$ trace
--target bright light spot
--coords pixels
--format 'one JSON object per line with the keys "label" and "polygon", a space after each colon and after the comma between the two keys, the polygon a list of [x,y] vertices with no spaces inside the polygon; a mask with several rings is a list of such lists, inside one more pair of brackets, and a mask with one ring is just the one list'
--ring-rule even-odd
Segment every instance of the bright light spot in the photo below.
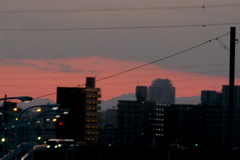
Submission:
{"label": "bright light spot", "polygon": [[39,108],[38,107],[37,112],[41,112],[42,110],[43,109]]}
{"label": "bright light spot", "polygon": [[4,142],[7,140],[4,138],[2,138],[1,141]]}

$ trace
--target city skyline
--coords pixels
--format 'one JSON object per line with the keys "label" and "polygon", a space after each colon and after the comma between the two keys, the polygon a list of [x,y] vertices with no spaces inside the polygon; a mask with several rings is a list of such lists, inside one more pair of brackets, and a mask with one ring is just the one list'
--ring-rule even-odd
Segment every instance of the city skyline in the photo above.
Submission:
{"label": "city skyline", "polygon": [[[228,85],[229,59],[229,38],[230,27],[236,26],[236,38],[239,39],[239,23],[238,18],[240,5],[237,0],[223,1],[215,0],[211,1],[193,2],[186,0],[181,2],[174,0],[166,2],[152,1],[142,1],[137,3],[133,0],[127,2],[105,0],[100,3],[94,3],[87,1],[76,2],[72,0],[67,2],[62,0],[57,3],[38,1],[30,2],[26,0],[20,2],[2,1],[0,8],[0,62],[1,82],[0,93],[9,97],[26,95],[35,98],[47,98],[56,102],[56,87],[70,87],[85,86],[85,77],[96,77],[96,87],[101,88],[103,101],[126,94],[135,92],[135,86],[149,86],[154,78],[170,79],[176,88],[176,97],[184,97],[199,96],[202,90],[215,90],[220,92],[223,85]],[[240,84],[239,74],[240,64],[238,56],[239,47],[236,43],[236,76],[235,85]]]}

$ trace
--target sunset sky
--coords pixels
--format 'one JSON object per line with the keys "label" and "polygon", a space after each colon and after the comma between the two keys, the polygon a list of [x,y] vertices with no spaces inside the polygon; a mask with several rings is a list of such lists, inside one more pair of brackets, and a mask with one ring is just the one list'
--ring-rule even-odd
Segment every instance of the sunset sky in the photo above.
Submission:
{"label": "sunset sky", "polygon": [[[240,3],[236,0],[202,0],[201,3],[190,0],[170,0],[166,1],[152,0],[130,0],[126,1],[118,0],[113,1],[107,0],[98,1],[78,0],[60,0],[56,1],[42,0],[21,0],[17,1],[7,0],[1,0],[0,5],[0,74],[0,93],[9,97],[22,96],[31,96],[35,98],[47,98],[56,102],[56,87],[84,87],[86,77],[96,77],[96,87],[101,88],[102,100],[107,100],[128,93],[135,93],[136,85],[150,86],[152,81],[157,78],[163,79],[168,78],[176,89],[176,97],[184,97],[199,96],[202,90],[215,90],[220,92],[222,85],[229,85],[229,61],[230,27],[236,27],[236,38],[239,39],[240,27]],[[236,51],[235,84],[240,85],[240,75],[239,44],[236,44]]]}

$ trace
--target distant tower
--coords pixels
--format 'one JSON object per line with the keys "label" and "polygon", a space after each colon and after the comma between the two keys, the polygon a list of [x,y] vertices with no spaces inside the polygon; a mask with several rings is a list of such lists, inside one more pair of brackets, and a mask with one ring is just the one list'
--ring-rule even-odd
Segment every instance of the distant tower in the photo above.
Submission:
{"label": "distant tower", "polygon": [[147,98],[148,93],[148,89],[147,86],[136,86],[136,95],[137,101],[145,101]]}
{"label": "distant tower", "polygon": [[166,79],[156,79],[152,81],[152,85],[150,86],[149,87],[149,101],[150,101],[158,103],[162,103],[175,104],[175,87],[173,87],[172,82],[170,80]]}

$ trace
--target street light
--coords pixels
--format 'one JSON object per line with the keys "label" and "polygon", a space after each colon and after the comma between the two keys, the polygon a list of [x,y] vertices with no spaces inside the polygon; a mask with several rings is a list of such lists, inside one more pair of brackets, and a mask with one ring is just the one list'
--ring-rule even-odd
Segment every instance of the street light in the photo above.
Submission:
{"label": "street light", "polygon": [[[48,107],[54,109],[58,108],[61,105],[57,104],[48,104],[44,105],[38,105],[26,108],[26,109],[21,112],[20,112],[18,116],[16,116],[15,120],[17,121],[22,119],[22,117],[21,117],[24,112],[25,114],[25,112],[30,110],[30,109],[42,107]],[[23,121],[19,121],[21,125],[19,126],[21,127],[19,127],[17,126],[15,130],[16,134],[17,132],[16,140],[14,140],[15,144],[14,142],[14,149],[16,149],[18,141],[21,143],[22,143],[22,138],[20,139],[18,138],[19,128],[20,128],[20,132],[22,137],[22,126],[20,126],[25,123]],[[16,98],[22,100],[24,102],[29,102],[29,100],[33,99],[30,97],[18,97]],[[13,99],[17,97],[11,97],[9,98],[2,99],[4,100],[9,99]],[[16,154],[14,158],[15,160],[16,158]]]}
{"label": "street light", "polygon": [[[26,124],[26,122],[29,122],[30,126],[33,119],[32,120],[26,121],[17,121],[13,123],[10,123],[6,125],[0,127],[0,129],[5,128],[14,128],[14,134],[16,134],[16,136],[14,140],[14,150],[17,150],[17,143],[19,142],[23,142],[21,141],[23,140],[18,138],[19,134],[19,126],[20,128],[20,135],[22,135],[22,129],[21,125]],[[22,114],[28,110],[33,108],[37,108],[45,106],[48,107],[52,108],[54,110],[49,110],[42,113],[55,112],[63,112],[70,111],[66,109],[60,110],[55,110],[61,105],[57,104],[48,104],[46,105],[39,105],[30,107],[24,110],[17,116],[13,114],[3,110],[0,110],[0,113],[8,114],[14,117],[16,117],[16,119],[20,119]],[[5,152],[5,148],[6,150],[5,143],[6,145],[5,139],[5,135],[2,140],[3,148],[3,155]],[[15,154],[14,159],[16,159],[16,155]],[[57,116],[60,113],[56,113]],[[38,116],[35,118],[34,118],[35,120]]]}
{"label": "street light", "polygon": [[17,99],[20,100],[25,103],[29,103],[33,98],[28,96],[21,96],[19,97],[10,97],[0,98],[0,102],[2,100]]}
{"label": "street light", "polygon": [[21,118],[22,114],[29,110],[33,108],[46,107],[52,108],[52,110],[54,110],[59,109],[57,108],[61,105],[57,104],[48,104],[44,105],[38,105],[30,107],[27,108],[20,113],[19,114],[16,120],[22,119]]}
{"label": "street light", "polygon": [[[32,137],[30,139],[32,143],[31,147],[32,146],[33,147],[33,143],[34,139],[34,135],[33,132],[34,134],[34,129],[35,125],[34,125],[36,120],[41,116],[47,115],[52,112],[56,112],[66,114],[71,110],[69,109],[59,109],[55,110],[48,110],[41,113],[32,119],[31,120],[29,123],[30,127],[29,128],[29,134],[31,131],[32,135],[31,133]],[[32,149],[31,151],[29,150],[28,151],[28,156],[30,155],[30,151],[31,153],[32,160],[33,158],[33,148]],[[29,139],[28,142],[29,144]]]}
{"label": "street light", "polygon": [[[7,110],[6,107],[7,107],[6,104],[6,100],[15,99],[21,100],[22,102],[26,103],[30,102],[33,98],[29,96],[25,96],[13,97],[7,97],[7,96],[6,94],[4,98],[0,98],[0,101],[4,100],[4,102],[2,108],[3,110]],[[2,123],[6,124],[7,122],[7,115],[3,117],[5,118],[3,120],[4,122]]]}

